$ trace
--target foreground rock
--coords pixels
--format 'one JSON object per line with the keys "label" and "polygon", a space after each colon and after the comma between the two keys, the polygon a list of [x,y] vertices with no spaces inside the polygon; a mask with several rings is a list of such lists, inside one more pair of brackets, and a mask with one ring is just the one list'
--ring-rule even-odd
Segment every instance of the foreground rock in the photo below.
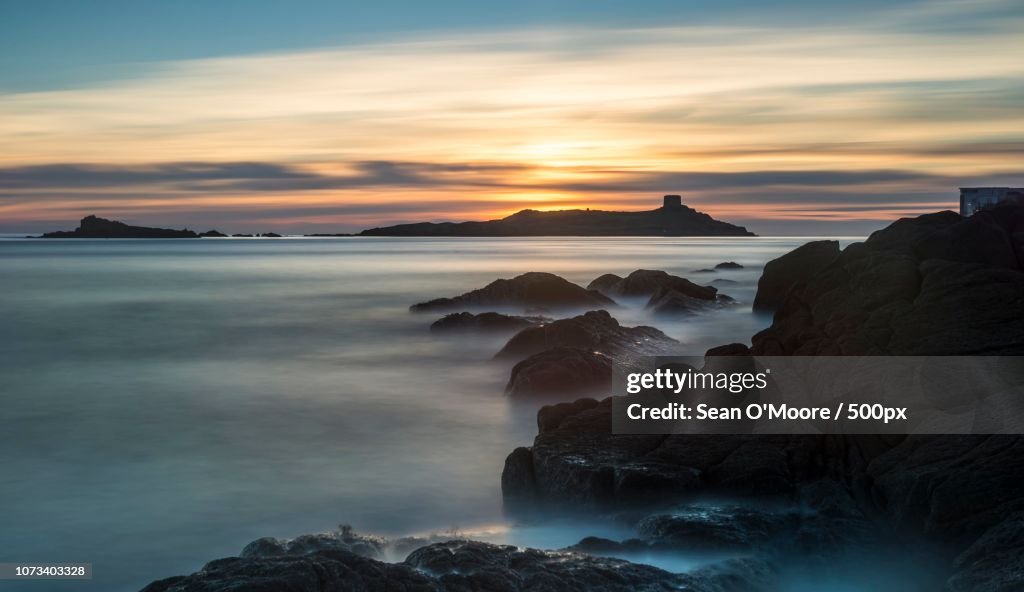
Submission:
{"label": "foreground rock", "polygon": [[72,231],[59,231],[42,234],[42,238],[198,238],[199,234],[187,229],[177,230],[136,226],[131,226],[118,221],[109,220],[92,215],[82,218],[78,228]]}
{"label": "foreground rock", "polygon": [[767,263],[761,276],[753,305],[753,311],[761,313],[771,313],[778,309],[786,296],[793,287],[811,279],[839,256],[839,242],[832,239],[808,243],[782,256]]}
{"label": "foreground rock", "polygon": [[678,342],[655,328],[646,326],[624,327],[605,310],[597,310],[567,319],[563,319],[524,329],[511,338],[508,342],[496,355],[495,359],[518,359],[535,354],[554,347],[565,347],[591,350],[613,357],[629,355],[654,355],[663,354]]}
{"label": "foreground rock", "polygon": [[608,274],[601,276],[593,281],[589,287],[611,297],[640,298],[649,298],[660,290],[670,289],[693,298],[710,301],[715,299],[717,292],[716,288],[708,286],[700,286],[684,278],[672,275],[660,270],[646,270],[640,269],[633,272],[624,278]]}
{"label": "foreground rock", "polygon": [[513,332],[549,321],[545,317],[529,317],[508,315],[494,312],[487,312],[476,314],[465,312],[449,314],[431,324],[430,328],[431,332]]}
{"label": "foreground rock", "polygon": [[[844,527],[815,530],[812,545],[829,544],[828,532],[871,532],[857,514],[869,514],[879,522],[876,531],[910,537],[920,546],[920,537],[959,555],[946,586],[950,590],[1012,590],[1024,587],[1024,568],[1020,551],[1024,546],[1024,480],[1017,475],[1024,461],[1024,440],[1019,436],[811,436],[679,435],[615,436],[611,434],[611,400],[607,399],[538,413],[540,431],[532,447],[515,449],[506,460],[502,489],[510,509],[523,503],[606,510],[686,502],[696,496],[718,495],[792,500],[805,498]],[[839,254],[836,243],[818,243],[793,257],[785,256],[765,270],[764,294],[781,299],[771,327],[754,337],[752,350],[729,345],[729,354],[792,355],[906,355],[1019,354],[1024,352],[1024,206],[999,206],[965,219],[951,211],[898,221]]]}
{"label": "foreground rock", "polygon": [[[866,242],[852,245],[808,278],[803,272],[783,299],[771,327],[753,337],[753,352],[762,355],[1012,355],[1024,353],[1024,255],[1024,205],[1004,205],[964,218],[952,212],[942,212],[899,221],[871,235]],[[818,247],[818,251],[831,252],[831,247]],[[766,279],[773,261],[765,269]],[[791,260],[788,255],[775,261]],[[825,261],[824,253],[816,261]]]}
{"label": "foreground rock", "polygon": [[499,307],[525,309],[539,309],[596,308],[614,306],[615,302],[598,292],[585,289],[556,275],[542,272],[529,272],[511,279],[499,279],[480,289],[474,290],[453,298],[441,298],[413,305],[410,309],[415,312],[466,308]]}
{"label": "foreground rock", "polygon": [[293,553],[225,558],[210,562],[194,574],[163,579],[146,586],[142,592],[336,592],[359,590],[368,592],[415,591],[561,592],[565,590],[594,591],[661,591],[724,592],[728,590],[770,590],[771,573],[762,565],[750,562],[728,562],[686,574],[675,574],[654,567],[606,557],[596,557],[574,552],[529,549],[464,540],[453,540],[425,546],[414,551],[402,563],[387,563],[342,549],[326,548]]}

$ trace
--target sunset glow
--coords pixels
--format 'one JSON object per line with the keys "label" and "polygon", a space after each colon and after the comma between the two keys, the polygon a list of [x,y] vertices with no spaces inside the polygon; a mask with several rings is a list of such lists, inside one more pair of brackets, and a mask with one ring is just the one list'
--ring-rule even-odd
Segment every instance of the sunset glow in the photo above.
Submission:
{"label": "sunset glow", "polygon": [[[953,206],[960,184],[1021,184],[1020,158],[1024,150],[1024,66],[1020,31],[1024,18],[1008,3],[946,4],[884,9],[884,28],[867,22],[811,28],[766,26],[728,27],[710,24],[634,27],[511,28],[503,32],[414,32],[355,44],[135,64],[131,72],[53,89],[13,88],[0,93],[0,231],[53,229],[91,212],[137,222],[294,231],[344,231],[398,221],[491,218],[521,209],[594,208],[649,209],[662,193],[683,193],[685,202],[713,215],[746,224],[760,232],[799,232],[798,226],[771,221],[867,221]],[[980,10],[1007,9],[1010,14],[956,30],[926,26],[929,18],[970,18]]]}

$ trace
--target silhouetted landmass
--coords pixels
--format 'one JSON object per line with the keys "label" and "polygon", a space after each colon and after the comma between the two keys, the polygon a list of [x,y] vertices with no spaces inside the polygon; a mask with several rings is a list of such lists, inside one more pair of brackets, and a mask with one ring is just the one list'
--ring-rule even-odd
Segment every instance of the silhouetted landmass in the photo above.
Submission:
{"label": "silhouetted landmass", "polygon": [[480,237],[503,236],[755,236],[744,227],[717,220],[706,214],[683,205],[673,196],[666,196],[663,207],[650,211],[624,212],[593,210],[567,210],[547,212],[532,210],[524,210],[500,220],[463,222],[416,223],[369,229],[361,232],[361,236],[467,236]]}
{"label": "silhouetted landmass", "polygon": [[72,231],[59,231],[42,234],[42,238],[199,238],[199,234],[187,229],[178,230],[135,226],[131,226],[118,221],[109,220],[92,215],[82,219],[78,228]]}

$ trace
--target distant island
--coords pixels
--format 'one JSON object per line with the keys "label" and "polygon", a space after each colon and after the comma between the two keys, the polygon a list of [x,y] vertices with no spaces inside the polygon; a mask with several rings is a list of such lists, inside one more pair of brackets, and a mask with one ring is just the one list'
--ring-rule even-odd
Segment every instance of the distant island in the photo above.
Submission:
{"label": "distant island", "polygon": [[706,214],[683,205],[679,195],[665,195],[662,207],[648,211],[624,212],[593,210],[572,210],[550,211],[524,210],[499,220],[431,223],[414,223],[364,230],[359,236],[452,236],[475,237],[520,236],[756,236],[743,227],[717,220]]}
{"label": "distant island", "polygon": [[[198,233],[188,229],[180,230],[129,225],[119,221],[110,220],[92,215],[81,219],[79,227],[71,231],[57,231],[42,234],[40,238],[58,239],[65,238],[213,238],[227,237],[228,235],[215,230]],[[273,232],[262,234],[237,234],[231,236],[238,237],[250,237],[277,238],[282,236]]]}
{"label": "distant island", "polygon": [[[355,235],[322,233],[305,235],[315,237],[366,236],[447,237],[584,236],[756,236],[744,227],[717,220],[706,214],[683,205],[680,195],[665,195],[662,207],[653,210],[629,212],[585,210],[540,211],[527,209],[498,220],[436,223],[428,222],[404,224],[365,230]],[[200,233],[187,229],[182,230],[128,225],[122,222],[90,215],[81,219],[79,227],[74,230],[43,233],[40,238],[187,238],[228,237],[215,229]],[[240,237],[278,238],[279,234],[270,232],[261,234],[235,234],[229,236]]]}

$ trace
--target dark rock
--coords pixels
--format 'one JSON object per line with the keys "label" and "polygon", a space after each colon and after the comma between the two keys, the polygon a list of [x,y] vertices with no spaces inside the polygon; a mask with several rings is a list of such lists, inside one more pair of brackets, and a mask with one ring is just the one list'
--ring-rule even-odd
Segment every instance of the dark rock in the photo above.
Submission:
{"label": "dark rock", "polygon": [[614,306],[615,302],[598,292],[585,289],[553,274],[540,272],[530,272],[511,279],[499,279],[478,290],[474,290],[453,298],[441,298],[414,305],[410,309],[415,312],[458,308],[501,307],[530,308],[588,308]]}
{"label": "dark rock", "polygon": [[946,585],[949,592],[1008,592],[1021,590],[1024,585],[1024,513],[1019,512],[1009,516],[987,531],[954,560],[955,575],[950,578]]}
{"label": "dark rock", "polygon": [[543,551],[469,541],[451,541],[425,547],[413,552],[405,563],[433,576],[443,585],[445,590],[513,591],[561,592],[566,590],[591,591],[635,590],[662,591],[687,589],[696,591],[709,590],[692,577],[618,559],[590,556],[576,553]]}
{"label": "dark rock", "polygon": [[567,319],[562,319],[524,329],[511,338],[508,342],[496,355],[496,359],[522,358],[555,347],[567,347],[585,349],[615,357],[626,354],[637,355],[657,355],[679,343],[656,328],[644,326],[634,327],[623,327],[607,311],[597,310]]}
{"label": "dark rock", "polygon": [[538,412],[537,416],[538,432],[543,433],[557,429],[563,419],[575,415],[592,408],[598,406],[598,401],[591,398],[583,398],[575,401],[543,406]]}
{"label": "dark rock", "polygon": [[743,269],[744,266],[733,261],[726,261],[728,262],[723,262],[716,265],[714,269]]}
{"label": "dark rock", "polygon": [[289,555],[245,558],[235,557],[216,560],[206,564],[201,570],[191,575],[157,581],[143,588],[143,592],[338,592],[352,590],[381,591],[390,590],[417,591],[442,591],[446,589],[438,580],[406,564],[389,564],[342,550],[324,550],[306,555]]}
{"label": "dark rock", "polygon": [[718,294],[712,301],[693,297],[678,291],[674,288],[662,287],[652,295],[645,308],[659,315],[692,315],[723,307],[735,303],[734,299],[724,294]]}
{"label": "dark rock", "polygon": [[73,231],[61,231],[42,234],[42,238],[196,238],[200,235],[188,229],[178,230],[134,226],[130,226],[121,222],[109,220],[91,215],[82,219],[78,228]]}
{"label": "dark rock", "polygon": [[684,278],[672,275],[660,270],[636,270],[607,289],[611,296],[632,297],[650,297],[662,289],[671,289],[690,297],[705,300],[714,300],[718,289],[712,287],[700,286]]}
{"label": "dark rock", "polygon": [[609,273],[600,276],[592,281],[587,287],[588,290],[594,290],[607,295],[611,288],[624,278],[614,274]]}
{"label": "dark rock", "polygon": [[216,230],[209,230],[198,235],[199,237],[208,238],[221,238],[229,236]]}
{"label": "dark rock", "polygon": [[449,314],[433,323],[430,327],[430,331],[441,332],[476,331],[483,332],[507,332],[516,331],[550,320],[543,317],[528,317],[507,315],[494,312],[487,312],[476,314],[465,312]]}
{"label": "dark rock", "polygon": [[717,278],[710,283],[717,285],[735,285],[739,283],[737,281],[723,278],[722,278]]}
{"label": "dark rock", "polygon": [[263,233],[258,235],[259,237],[266,238],[280,238],[283,236],[281,235],[276,233],[270,232],[266,233]]}
{"label": "dark rock", "polygon": [[[851,245],[812,277],[803,277],[789,290],[770,327],[752,338],[756,355],[1010,355],[1024,353],[1024,314],[1024,272],[1020,269],[1013,236],[1024,217],[1024,206],[1000,206],[965,219],[950,211],[899,221],[871,235],[867,242]],[[820,246],[822,261],[830,250]],[[769,277],[769,263],[761,282]],[[782,272],[774,275],[781,282]]]}
{"label": "dark rock", "polygon": [[666,513],[654,514],[642,520],[637,526],[637,531],[644,540],[656,546],[696,550],[728,550],[747,549],[769,543],[796,530],[799,524],[799,515],[793,510],[775,511],[738,506],[702,504],[682,506]]}
{"label": "dark rock", "polygon": [[789,291],[795,286],[811,279],[839,256],[839,242],[832,239],[808,243],[766,264],[759,282],[753,306],[754,312],[771,313],[778,309]]}
{"label": "dark rock", "polygon": [[564,398],[597,393],[607,394],[611,386],[612,360],[607,355],[579,348],[556,347],[531,356],[518,363],[512,368],[510,378],[505,390],[509,396],[556,396]]}
{"label": "dark rock", "polygon": [[716,273],[716,269],[704,268],[700,268],[702,269],[698,269],[694,270],[694,273]]}
{"label": "dark rock", "polygon": [[241,238],[252,238],[255,236],[251,234],[233,234],[232,237]]}
{"label": "dark rock", "polygon": [[337,532],[302,535],[293,539],[278,539],[267,537],[249,543],[242,551],[240,556],[244,558],[257,557],[269,557],[285,555],[305,555],[324,550],[342,550],[366,557],[381,558],[387,543],[383,538],[355,534],[349,526],[344,526]]}

